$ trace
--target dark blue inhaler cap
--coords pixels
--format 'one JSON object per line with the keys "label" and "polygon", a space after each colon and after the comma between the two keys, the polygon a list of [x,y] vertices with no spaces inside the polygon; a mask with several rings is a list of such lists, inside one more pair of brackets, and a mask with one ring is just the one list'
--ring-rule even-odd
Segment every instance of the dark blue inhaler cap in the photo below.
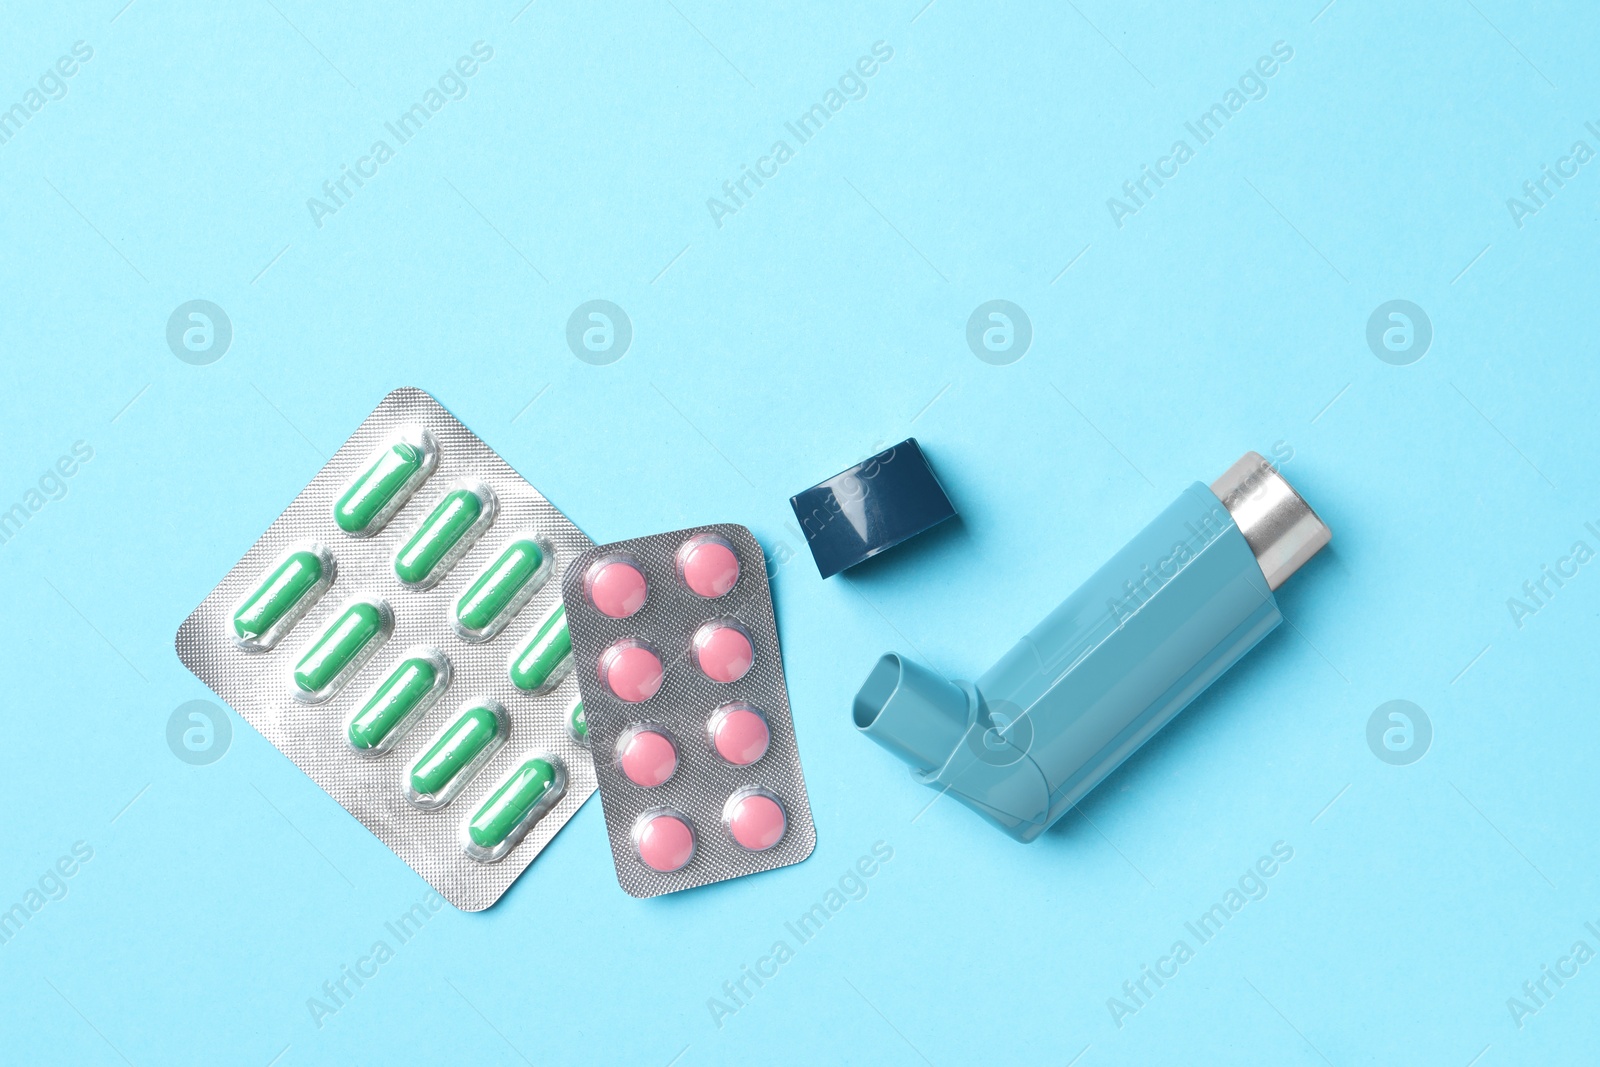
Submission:
{"label": "dark blue inhaler cap", "polygon": [[822,578],[828,578],[956,515],[955,511],[916,440],[912,437],[792,497],[791,504]]}

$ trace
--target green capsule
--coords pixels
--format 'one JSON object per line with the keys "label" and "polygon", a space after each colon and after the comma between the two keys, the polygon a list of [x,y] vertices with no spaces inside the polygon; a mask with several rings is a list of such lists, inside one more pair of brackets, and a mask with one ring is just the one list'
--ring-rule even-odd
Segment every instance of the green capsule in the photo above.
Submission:
{"label": "green capsule", "polygon": [[302,605],[303,600],[322,583],[324,574],[323,560],[317,553],[308,549],[300,549],[291,553],[264,579],[259,587],[240,606],[233,616],[233,625],[236,636],[243,642],[258,643],[283,620]]}
{"label": "green capsule", "polygon": [[581,700],[575,703],[568,716],[568,727],[570,732],[577,741],[586,744],[588,736],[585,713],[583,704]]}
{"label": "green capsule", "polygon": [[520,689],[535,692],[548,688],[557,669],[569,663],[571,641],[566,621],[564,605],[559,604],[538,628],[525,648],[512,662],[509,673],[512,683]]}
{"label": "green capsule", "polygon": [[373,750],[382,745],[398,725],[406,720],[434,693],[441,674],[434,661],[422,656],[415,656],[401,662],[350,721],[347,732],[349,743],[359,750]]}
{"label": "green capsule", "polygon": [[370,649],[375,649],[374,639],[382,640],[385,610],[378,604],[362,600],[351,604],[329,624],[322,634],[303,655],[294,672],[293,680],[300,693],[310,696],[321,696],[334,684],[352,663],[356,662]]}
{"label": "green capsule", "polygon": [[364,471],[355,478],[334,504],[333,514],[338,527],[352,535],[363,536],[376,532],[413,491],[431,467],[431,455],[425,444],[421,446],[399,439],[376,453]]}
{"label": "green capsule", "polygon": [[475,491],[463,488],[447,493],[395,557],[395,571],[400,580],[410,585],[424,585],[435,577],[435,572],[474,526],[484,509],[484,502]]}
{"label": "green capsule", "polygon": [[413,797],[434,797],[446,791],[461,772],[476,761],[497,738],[500,731],[500,720],[493,708],[478,705],[466,711],[438,737],[431,747],[418,758],[410,773],[410,786]]}
{"label": "green capsule", "polygon": [[526,761],[500,786],[488,797],[467,825],[469,840],[480,849],[492,850],[501,845],[513,831],[520,827],[535,808],[548,800],[557,783],[558,773],[556,766],[544,758],[536,757]]}
{"label": "green capsule", "polygon": [[459,599],[456,611],[458,632],[470,638],[486,636],[508,610],[516,606],[523,593],[531,595],[530,580],[544,568],[544,551],[531,539],[519,539],[508,545],[497,560],[483,571]]}

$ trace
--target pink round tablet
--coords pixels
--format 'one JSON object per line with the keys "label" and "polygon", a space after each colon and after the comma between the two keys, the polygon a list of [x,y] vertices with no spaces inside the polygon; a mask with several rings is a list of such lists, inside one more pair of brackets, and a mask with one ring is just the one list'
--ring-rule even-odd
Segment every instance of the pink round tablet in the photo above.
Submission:
{"label": "pink round tablet", "polygon": [[756,763],[766,754],[770,739],[767,723],[760,713],[746,705],[734,704],[719,709],[713,716],[709,724],[709,731],[714,749],[723,760],[737,766],[746,766]]}
{"label": "pink round tablet", "polygon": [[743,627],[730,620],[712,620],[701,627],[694,636],[693,647],[696,664],[706,676],[720,683],[735,683],[747,673],[753,663],[753,645]]}
{"label": "pink round tablet", "polygon": [[658,786],[670,779],[677,768],[677,752],[672,740],[662,733],[652,729],[642,728],[627,731],[620,740],[617,747],[618,763],[625,776],[636,785],[646,788]]}
{"label": "pink round tablet", "polygon": [[636,613],[646,601],[648,589],[644,575],[632,562],[619,558],[601,559],[591,566],[585,581],[586,594],[597,610],[611,618],[627,618]]}
{"label": "pink round tablet", "polygon": [[614,644],[604,652],[597,667],[600,680],[621,700],[631,703],[639,703],[648,700],[655,695],[662,685],[664,674],[660,658],[647,644],[636,639],[625,639]]}
{"label": "pink round tablet", "polygon": [[665,812],[645,813],[635,825],[633,836],[641,860],[649,867],[659,872],[668,873],[681,869],[692,857],[695,847],[694,834],[687,822],[680,816]]}
{"label": "pink round tablet", "polygon": [[725,812],[725,821],[730,833],[739,845],[749,851],[761,851],[772,847],[781,839],[786,828],[786,818],[782,807],[775,798],[763,791],[746,793],[731,800]]}
{"label": "pink round tablet", "polygon": [[702,598],[715,598],[726,594],[738,581],[740,570],[738,558],[731,546],[723,539],[714,535],[705,535],[687,541],[677,553],[679,576],[689,589]]}

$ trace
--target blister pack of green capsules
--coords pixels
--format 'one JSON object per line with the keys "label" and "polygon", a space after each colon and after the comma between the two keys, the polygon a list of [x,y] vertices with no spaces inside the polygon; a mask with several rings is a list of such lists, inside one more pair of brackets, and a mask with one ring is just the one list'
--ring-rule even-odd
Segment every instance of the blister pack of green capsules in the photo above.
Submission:
{"label": "blister pack of green capsules", "polygon": [[180,627],[175,646],[183,663],[450,901],[463,910],[482,910],[497,900],[596,788],[582,706],[570,673],[572,659],[561,593],[561,574],[592,542],[534,488],[427,393],[404,387],[389,394]]}

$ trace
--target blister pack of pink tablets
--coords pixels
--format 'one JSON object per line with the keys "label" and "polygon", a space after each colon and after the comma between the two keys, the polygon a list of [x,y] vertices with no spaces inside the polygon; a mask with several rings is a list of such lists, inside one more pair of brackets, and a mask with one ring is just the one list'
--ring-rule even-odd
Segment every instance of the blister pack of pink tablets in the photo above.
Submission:
{"label": "blister pack of pink tablets", "polygon": [[619,882],[634,897],[651,897],[801,862],[815,847],[815,834],[794,732],[764,555],[747,527],[716,524],[609,544],[586,550],[570,563],[562,583],[574,665],[586,715],[587,730]]}

